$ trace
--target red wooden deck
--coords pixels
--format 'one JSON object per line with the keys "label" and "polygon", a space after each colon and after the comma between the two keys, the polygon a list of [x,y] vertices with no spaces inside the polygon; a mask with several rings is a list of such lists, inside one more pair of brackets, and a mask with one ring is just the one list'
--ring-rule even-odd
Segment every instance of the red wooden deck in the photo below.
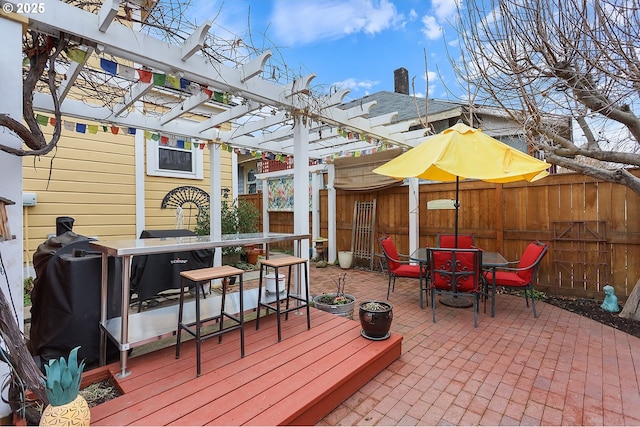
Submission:
{"label": "red wooden deck", "polygon": [[[385,341],[372,341],[361,337],[359,321],[354,321],[312,309],[312,329],[307,331],[305,316],[290,315],[288,322],[283,319],[282,342],[277,342],[276,320],[274,315],[261,319],[260,331],[256,331],[254,321],[245,324],[245,358],[240,357],[239,332],[235,331],[225,334],[221,344],[215,337],[202,343],[202,375],[196,378],[195,357],[195,343],[191,340],[183,344],[180,358],[175,360],[175,350],[173,346],[129,359],[130,375],[123,379],[114,379],[125,394],[91,409],[91,425],[313,425],[400,356],[402,336],[395,334]],[[118,363],[107,366],[113,376],[119,371]],[[85,377],[100,376],[87,371]]]}

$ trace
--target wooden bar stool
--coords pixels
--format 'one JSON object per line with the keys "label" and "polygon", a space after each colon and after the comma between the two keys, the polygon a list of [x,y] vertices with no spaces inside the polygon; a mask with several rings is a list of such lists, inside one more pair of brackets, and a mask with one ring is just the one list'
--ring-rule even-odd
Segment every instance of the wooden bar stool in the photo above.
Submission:
{"label": "wooden bar stool", "polygon": [[[306,307],[307,325],[308,330],[311,326],[310,319],[308,268],[308,259],[291,256],[274,258],[261,260],[259,279],[258,299],[256,323],[256,330],[259,330],[260,312],[262,307],[266,308],[267,315],[269,310],[275,311],[277,316],[278,342],[281,342],[281,320],[280,315],[284,313],[287,321],[289,312],[297,310],[302,307]],[[273,268],[275,271],[275,280],[276,286],[275,299],[271,301],[263,301],[263,277],[268,268]],[[305,285],[304,295],[296,294],[291,294],[292,267],[295,265],[300,265],[304,271]],[[280,294],[279,271],[281,267],[288,267],[288,276],[286,290],[286,294],[281,298]],[[290,300],[296,301],[296,307],[290,307]],[[285,302],[285,310],[281,308],[281,302]]]}
{"label": "wooden bar stool", "polygon": [[[201,342],[208,338],[218,336],[221,343],[222,334],[238,329],[240,330],[240,337],[241,357],[244,357],[244,315],[243,292],[243,270],[228,266],[221,266],[180,272],[183,284],[180,291],[176,351],[176,358],[180,357],[181,333],[183,329],[195,338],[196,342],[197,376],[201,375]],[[217,279],[223,279],[220,313],[203,319],[200,315],[200,290],[202,284]],[[239,284],[239,314],[235,316],[225,311],[225,300],[227,289],[226,278],[237,276]],[[183,323],[184,299],[185,287],[187,281],[193,282],[195,291],[195,322]],[[205,334],[200,333],[203,323],[214,321],[219,322],[220,328]],[[234,323],[224,327],[225,318]]]}

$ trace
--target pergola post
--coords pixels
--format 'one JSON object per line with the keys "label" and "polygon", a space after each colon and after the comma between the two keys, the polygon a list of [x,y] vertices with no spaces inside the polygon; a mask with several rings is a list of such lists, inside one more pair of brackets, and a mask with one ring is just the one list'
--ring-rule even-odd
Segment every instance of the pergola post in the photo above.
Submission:
{"label": "pergola post", "polygon": [[419,180],[416,178],[408,178],[409,204],[409,253],[412,253],[420,246],[419,237]]}
{"label": "pergola post", "polygon": [[[294,118],[294,153],[295,164],[294,171],[294,233],[303,234],[309,233],[310,226],[309,215],[309,130],[307,126],[307,118],[302,115],[296,115]],[[302,240],[300,247],[301,253],[296,253],[295,255],[302,258],[308,258],[309,254],[309,240]],[[298,283],[302,286],[303,281],[298,277]],[[304,293],[305,289],[300,289],[301,293]]]}
{"label": "pergola post", "polygon": [[[210,196],[210,235],[215,239],[220,239],[222,235],[221,224],[222,195],[221,180],[221,175],[219,172],[221,167],[222,149],[219,144],[209,144],[210,156],[210,187],[211,191]],[[214,266],[220,266],[222,263],[222,255],[221,250],[215,251],[214,258]],[[213,171],[219,171],[216,173]]]}
{"label": "pergola post", "polygon": [[328,252],[328,257],[327,259],[329,263],[335,263],[337,256],[337,244],[336,240],[337,236],[336,217],[336,191],[334,187],[335,173],[335,168],[333,164],[329,164],[327,168],[328,176],[327,197],[328,195],[328,241],[329,245]]}
{"label": "pergola post", "polygon": [[[0,240],[0,251],[2,255],[2,268],[4,268],[4,276],[0,282],[0,290],[5,295],[7,302],[15,308],[13,314],[17,315],[16,321],[20,330],[24,330],[23,289],[23,257],[22,166],[23,158],[0,151],[0,169],[3,175],[3,183],[0,196],[16,203],[6,206],[7,217],[10,227],[11,237],[16,236],[7,240]],[[27,20],[16,14],[10,14],[0,17],[0,32],[3,36],[3,41],[0,45],[0,76],[0,92],[2,96],[0,103],[0,111],[17,120],[22,120],[22,32]],[[3,144],[16,148],[20,148],[23,142],[12,133],[5,130],[2,133]],[[12,413],[7,403],[0,402],[0,418]],[[0,363],[0,377],[4,378],[10,373],[6,363]],[[9,300],[9,296],[13,296],[13,300]]]}

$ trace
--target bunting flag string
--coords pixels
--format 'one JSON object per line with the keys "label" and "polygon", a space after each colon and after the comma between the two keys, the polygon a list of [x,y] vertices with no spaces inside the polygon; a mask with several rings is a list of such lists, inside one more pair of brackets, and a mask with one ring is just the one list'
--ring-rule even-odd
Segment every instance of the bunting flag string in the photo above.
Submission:
{"label": "bunting flag string", "polygon": [[[130,127],[121,127],[113,125],[101,125],[80,123],[69,120],[64,120],[62,124],[64,130],[80,133],[88,133],[95,136],[99,131],[105,132],[110,132],[115,135],[135,135],[138,128]],[[160,141],[161,144],[187,150],[191,150],[194,145],[190,139],[184,137],[180,137],[165,135],[161,135],[158,133],[145,130],[143,134],[145,139],[149,139],[155,141]],[[36,114],[36,119],[39,125],[44,127],[50,125],[55,127],[56,121],[55,117],[49,117],[43,114]],[[205,149],[206,143],[201,142],[195,146],[201,150]],[[232,147],[228,147],[227,150],[232,151]]]}
{"label": "bunting flag string", "polygon": [[[344,157],[359,157],[388,149],[390,145],[386,142],[367,135],[347,130],[339,127],[336,132],[341,135],[354,138],[360,141],[366,141],[375,145],[370,148],[336,152],[317,160],[321,163],[330,163],[337,158]],[[64,119],[63,124],[64,130],[85,134],[86,133],[96,135],[99,131],[110,132],[115,135],[134,135],[138,132],[136,127],[120,127],[113,125],[101,124],[103,125],[79,123]],[[284,154],[265,151],[234,148],[226,143],[221,143],[222,150],[242,155],[247,155],[256,159],[273,160],[284,162],[292,162],[292,157]],[[144,139],[159,142],[163,145],[183,149],[190,150],[194,147],[193,143],[187,138],[170,135],[161,135],[160,133],[144,130]],[[43,114],[36,114],[36,119],[39,125],[45,127],[49,125],[55,126],[55,117],[49,117]],[[194,145],[202,151],[205,147],[206,143],[201,142]]]}

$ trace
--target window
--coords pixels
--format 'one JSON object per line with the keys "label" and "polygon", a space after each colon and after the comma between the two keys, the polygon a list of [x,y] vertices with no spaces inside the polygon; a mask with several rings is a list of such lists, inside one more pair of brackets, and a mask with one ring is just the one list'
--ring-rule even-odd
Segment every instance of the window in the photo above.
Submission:
{"label": "window", "polygon": [[161,144],[157,141],[151,140],[147,140],[147,174],[154,176],[161,176],[194,179],[203,179],[203,151],[199,149],[197,144],[185,142],[183,147],[175,147]]}

